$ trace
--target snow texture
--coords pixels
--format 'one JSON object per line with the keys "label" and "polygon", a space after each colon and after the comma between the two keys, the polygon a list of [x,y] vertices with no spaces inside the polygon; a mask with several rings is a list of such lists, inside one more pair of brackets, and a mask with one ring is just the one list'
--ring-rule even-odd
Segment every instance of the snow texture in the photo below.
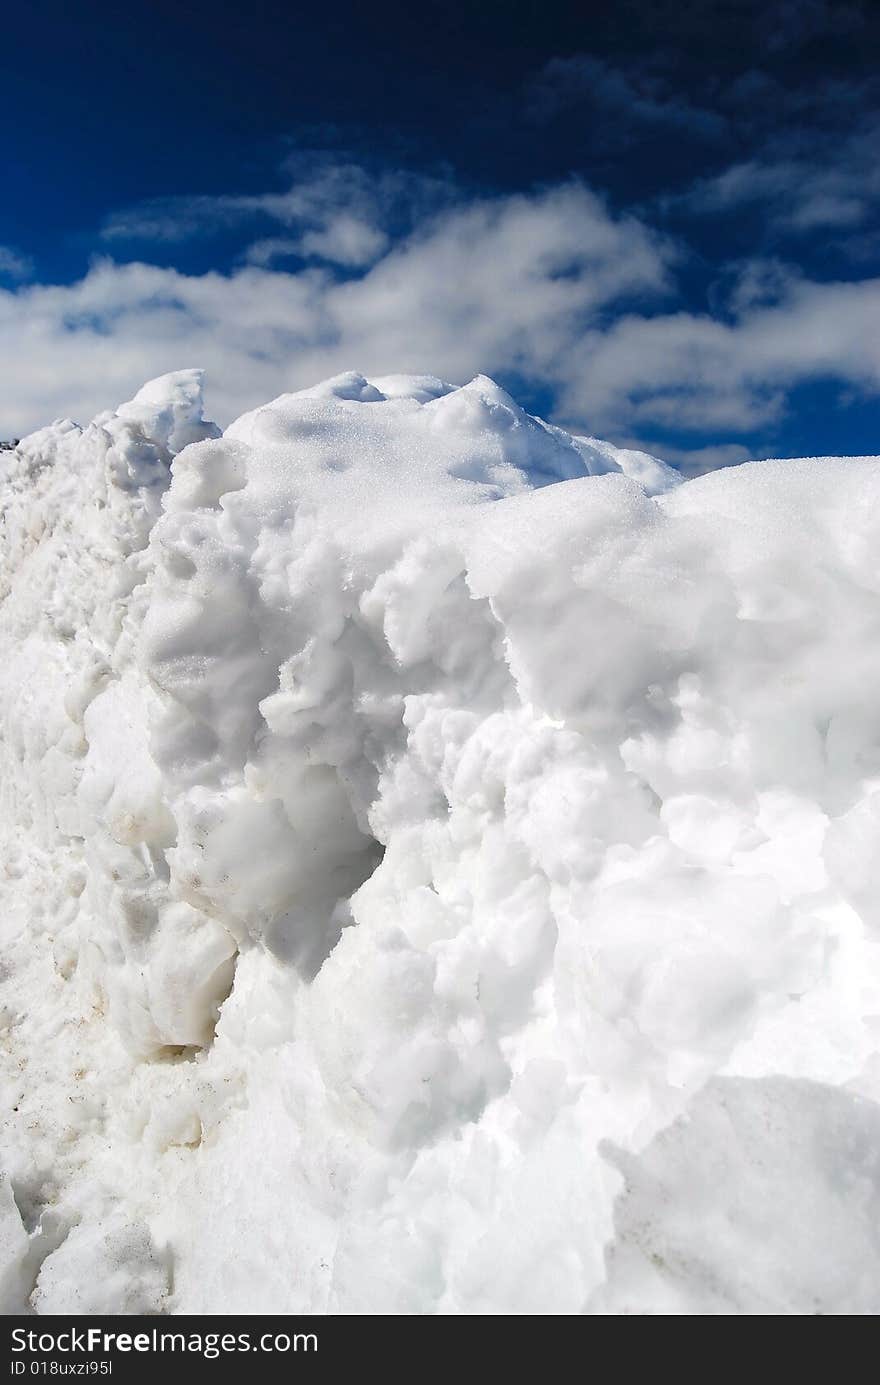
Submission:
{"label": "snow texture", "polygon": [[339,377],[246,414],[223,434],[204,420],[199,371],[161,378],[84,429],[60,420],[0,457],[0,721],[3,1163],[0,1191],[0,1308],[42,1314],[128,1313],[557,1314],[873,1314],[880,1311],[880,462],[869,458],[758,462],[684,483],[658,460],[544,425],[482,376],[460,389],[430,377]]}

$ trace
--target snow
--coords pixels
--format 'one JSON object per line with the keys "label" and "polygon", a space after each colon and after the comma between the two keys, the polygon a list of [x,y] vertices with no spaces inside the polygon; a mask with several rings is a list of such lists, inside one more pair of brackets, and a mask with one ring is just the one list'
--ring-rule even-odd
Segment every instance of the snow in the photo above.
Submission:
{"label": "snow", "polygon": [[871,458],[758,462],[684,483],[659,460],[543,424],[484,376],[460,388],[430,377],[342,375],[248,413],[222,434],[204,419],[199,371],[161,378],[84,429],[60,420],[1,456],[0,717],[3,1159],[0,1199],[0,1308],[52,1313],[631,1314],[866,1314],[880,1312],[880,950],[877,942],[880,815],[880,462]]}

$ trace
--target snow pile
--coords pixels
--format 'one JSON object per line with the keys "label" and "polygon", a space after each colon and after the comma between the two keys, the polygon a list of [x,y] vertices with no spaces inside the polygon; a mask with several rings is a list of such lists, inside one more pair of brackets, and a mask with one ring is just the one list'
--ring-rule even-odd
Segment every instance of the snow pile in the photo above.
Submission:
{"label": "snow pile", "polygon": [[245,415],[222,436],[203,420],[198,372],[178,373],[82,431],[65,421],[30,437],[2,462],[0,783],[4,834],[3,1082],[8,1105],[0,1218],[4,1304],[41,1313],[871,1313],[880,1311],[880,956],[876,940],[880,878],[880,466],[875,458],[759,463],[684,483],[656,459],[570,436],[527,415],[486,378],[457,389],[429,377],[338,378]]}

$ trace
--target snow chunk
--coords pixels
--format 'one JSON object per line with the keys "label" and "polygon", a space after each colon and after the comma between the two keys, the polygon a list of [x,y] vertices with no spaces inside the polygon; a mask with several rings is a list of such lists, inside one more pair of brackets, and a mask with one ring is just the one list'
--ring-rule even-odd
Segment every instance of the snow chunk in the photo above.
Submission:
{"label": "snow chunk", "polygon": [[767,1315],[876,1315],[880,1302],[877,1268],[880,1251],[880,1106],[817,1083],[777,1078],[754,1080],[717,1078],[692,1101],[688,1115],[658,1136],[640,1156],[609,1152],[628,1180],[615,1212],[616,1239],[609,1251],[609,1281],[602,1298],[604,1312],[674,1315],[688,1313]]}
{"label": "snow chunk", "polygon": [[1,983],[10,1177],[28,1197],[1,1205],[9,1294],[42,1312],[385,1313],[872,1312],[880,1264],[873,1237],[880,961],[876,903],[880,781],[879,461],[835,459],[754,464],[682,484],[663,462],[543,423],[485,376],[456,388],[432,377],[342,375],[251,411],[221,435],[203,416],[198,372],[166,376],[84,429],[63,421],[27,439],[4,467],[0,577],[0,769],[6,871],[0,882],[7,976]]}
{"label": "snow chunk", "polygon": [[57,1250],[43,1262],[32,1297],[33,1310],[42,1315],[157,1315],[163,1313],[169,1287],[169,1266],[157,1252],[145,1227],[125,1222],[119,1215],[102,1223],[75,1227]]}

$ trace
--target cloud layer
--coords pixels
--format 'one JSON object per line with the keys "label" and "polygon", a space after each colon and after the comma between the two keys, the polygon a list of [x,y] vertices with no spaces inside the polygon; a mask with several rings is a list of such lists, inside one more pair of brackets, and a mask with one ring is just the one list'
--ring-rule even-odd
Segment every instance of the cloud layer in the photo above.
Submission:
{"label": "cloud layer", "polygon": [[[210,407],[222,423],[266,398],[341,370],[433,372],[460,382],[481,371],[519,382],[549,401],[546,411],[569,426],[635,443],[665,433],[693,438],[693,459],[678,449],[687,467],[743,458],[743,437],[784,417],[791,391],[808,381],[827,380],[869,396],[880,389],[880,280],[816,283],[775,260],[754,260],[738,266],[711,314],[684,310],[677,287],[683,249],[634,216],[619,216],[583,184],[572,181],[527,194],[471,199],[401,175],[371,181],[365,169],[344,163],[280,194],[259,198],[178,199],[119,215],[105,229],[108,243],[135,235],[167,241],[197,234],[213,217],[247,218],[256,206],[284,232],[252,241],[232,273],[191,274],[153,264],[99,259],[79,282],[61,286],[26,284],[0,292],[0,363],[6,388],[0,436],[18,435],[62,414],[82,420],[130,395],[145,378],[194,363],[208,369]],[[409,229],[392,237],[389,227],[405,213]],[[707,435],[716,438],[721,450],[705,452]]]}
{"label": "cloud layer", "polygon": [[[4,427],[20,432],[59,412],[84,417],[124,396],[146,376],[195,362],[208,368],[212,406],[225,420],[270,395],[353,365],[368,371],[428,370],[461,380],[481,370],[512,371],[552,385],[562,358],[602,319],[603,310],[634,295],[654,297],[669,289],[668,249],[664,241],[631,218],[614,218],[588,189],[572,184],[535,194],[475,201],[429,217],[373,263],[342,277],[329,265],[303,265],[293,273],[249,264],[231,274],[190,275],[144,263],[96,262],[82,281],[66,286],[35,285],[0,295],[0,355],[12,412]],[[305,234],[328,239],[340,234],[352,269],[351,246],[332,217],[324,227]]]}

